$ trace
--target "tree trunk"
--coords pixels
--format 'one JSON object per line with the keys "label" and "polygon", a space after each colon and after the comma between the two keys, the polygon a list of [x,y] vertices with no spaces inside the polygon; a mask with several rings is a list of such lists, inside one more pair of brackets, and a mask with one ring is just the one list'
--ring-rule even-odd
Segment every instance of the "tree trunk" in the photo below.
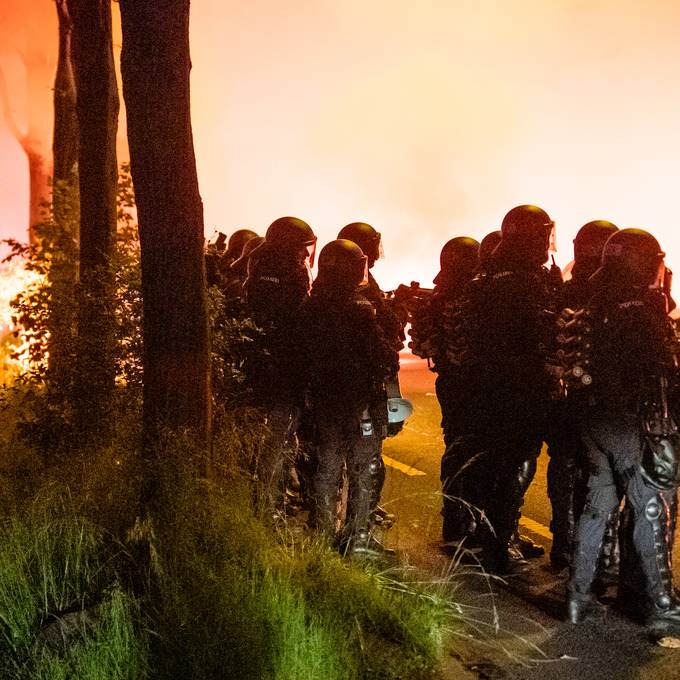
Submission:
{"label": "tree trunk", "polygon": [[46,209],[50,197],[49,178],[50,173],[48,147],[37,140],[27,136],[20,142],[27,157],[29,172],[29,240],[35,243],[35,235],[33,229],[36,225],[45,220],[47,214]]}
{"label": "tree trunk", "polygon": [[49,276],[51,298],[48,325],[50,335],[48,352],[49,382],[56,399],[64,399],[64,388],[70,384],[73,367],[72,354],[74,320],[73,295],[78,263],[77,243],[79,228],[79,215],[77,191],[78,126],[76,110],[76,90],[72,59],[72,24],[67,0],[56,0],[59,34],[59,52],[54,87],[53,172],[52,211],[54,221],[57,225]]}
{"label": "tree trunk", "polygon": [[[73,25],[70,14],[68,0],[56,0],[59,32],[59,47],[57,67],[54,86],[54,121],[53,144],[53,183],[69,182],[76,178],[78,154],[78,123],[76,109],[76,86],[72,58],[72,39]],[[59,221],[59,196],[53,196],[55,219]]]}
{"label": "tree trunk", "polygon": [[210,420],[209,357],[207,312],[203,250],[203,210],[198,188],[190,115],[189,80],[191,66],[189,52],[189,0],[157,0],[153,2],[120,0],[123,41],[121,64],[132,173],[137,206],[141,248],[144,319],[144,425],[147,443],[153,447],[162,431],[177,432],[188,429],[207,441]]}
{"label": "tree trunk", "polygon": [[78,121],[78,172],[80,195],[80,261],[77,320],[75,405],[80,428],[87,434],[106,435],[115,376],[114,351],[113,278],[110,264],[115,242],[117,217],[116,196],[117,177],[116,140],[119,104],[113,56],[110,0],[69,0],[68,4],[73,23],[72,54],[77,96],[76,108]]}

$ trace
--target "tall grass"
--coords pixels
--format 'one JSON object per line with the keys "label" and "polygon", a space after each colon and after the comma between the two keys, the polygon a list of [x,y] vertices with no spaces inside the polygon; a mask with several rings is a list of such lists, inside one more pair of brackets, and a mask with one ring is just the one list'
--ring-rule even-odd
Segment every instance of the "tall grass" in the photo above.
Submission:
{"label": "tall grass", "polygon": [[87,520],[70,513],[53,497],[42,496],[25,516],[8,519],[0,528],[0,678],[22,679],[49,678],[93,678],[132,679],[145,677],[146,642],[140,626],[136,603],[120,586],[113,566],[117,560],[115,543],[107,538],[104,532]]}
{"label": "tall grass", "polygon": [[153,663],[162,678],[187,677],[224,678],[226,668],[237,678],[322,679],[429,677],[436,666],[449,610],[444,600],[421,596],[428,587],[413,582],[410,587],[393,588],[388,585],[406,575],[393,572],[389,578],[380,568],[351,563],[332,550],[319,538],[307,533],[300,537],[284,528],[276,531],[255,516],[250,486],[245,479],[233,479],[222,485],[189,482],[184,489],[174,488],[175,505],[166,525],[155,527],[155,552],[157,559],[158,608],[152,613],[152,627],[157,634]]}
{"label": "tall grass", "polygon": [[[0,678],[103,678],[214,679],[330,680],[432,678],[449,629],[459,625],[459,617],[443,585],[419,582],[415,574],[399,568],[357,563],[345,559],[314,534],[274,525],[258,516],[252,478],[237,462],[251,453],[261,435],[254,427],[250,433],[233,429],[215,450],[213,480],[198,479],[195,473],[196,451],[182,439],[167,454],[174,456],[160,480],[162,508],[126,536],[119,530],[132,524],[138,485],[133,451],[125,448],[77,453],[59,465],[26,472],[33,480],[26,488],[47,487],[0,525]],[[16,498],[10,506],[21,508],[21,498]],[[149,559],[136,561],[141,553]]]}

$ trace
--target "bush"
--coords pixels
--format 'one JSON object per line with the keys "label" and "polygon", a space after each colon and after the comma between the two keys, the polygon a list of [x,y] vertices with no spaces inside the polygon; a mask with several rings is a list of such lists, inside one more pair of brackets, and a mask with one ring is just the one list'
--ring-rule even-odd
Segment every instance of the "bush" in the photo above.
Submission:
{"label": "bush", "polygon": [[[15,265],[19,261],[27,277],[25,286],[11,302],[15,341],[7,347],[11,360],[21,368],[7,397],[20,407],[17,413],[17,430],[22,437],[43,452],[67,451],[75,447],[83,429],[75,420],[76,414],[93,395],[83,394],[81,373],[86,370],[76,362],[76,312],[86,292],[78,281],[78,225],[79,215],[78,194],[74,185],[60,184],[53,187],[54,202],[59,206],[59,219],[55,215],[52,204],[44,205],[44,220],[33,228],[34,242],[26,245],[15,240],[4,241],[10,248],[10,255],[5,259]],[[116,247],[111,267],[114,277],[107,285],[114,310],[113,318],[115,346],[113,350],[117,406],[138,410],[141,402],[142,366],[141,320],[142,316],[140,254],[135,215],[134,195],[128,165],[122,165],[118,185],[118,222]],[[93,333],[92,343],[107,336],[108,315],[101,314],[101,333]],[[102,347],[103,357],[109,349]]]}

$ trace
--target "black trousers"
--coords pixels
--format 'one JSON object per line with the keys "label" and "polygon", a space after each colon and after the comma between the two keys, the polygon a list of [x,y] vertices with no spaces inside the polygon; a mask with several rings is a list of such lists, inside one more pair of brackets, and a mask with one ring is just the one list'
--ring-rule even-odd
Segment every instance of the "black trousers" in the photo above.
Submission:
{"label": "black trousers", "polygon": [[576,547],[569,586],[572,593],[585,596],[590,593],[609,516],[618,509],[622,496],[631,515],[632,527],[629,535],[643,576],[646,595],[651,603],[667,595],[671,583],[670,564],[670,547],[667,542],[667,526],[670,520],[669,496],[656,489],[641,473],[642,437],[638,414],[610,411],[600,408],[588,412],[580,427],[581,436],[586,448],[589,467],[588,491],[585,506],[576,531]]}
{"label": "black trousers", "polygon": [[346,465],[348,481],[348,497],[343,534],[348,537],[361,530],[368,530],[371,501],[372,476],[370,466],[371,461],[380,450],[382,442],[379,431],[367,436],[362,434],[359,416],[340,415],[322,411],[315,413],[316,448],[317,458],[313,481],[313,522],[316,527],[332,536],[336,532],[338,521],[338,500],[343,470]]}
{"label": "black trousers", "polygon": [[[525,489],[518,470],[525,464],[533,465],[540,451],[541,436],[535,431],[517,432],[504,431],[481,435],[472,434],[459,437],[448,447],[442,462],[442,478],[444,497],[444,541],[457,540],[463,537],[457,532],[474,533],[474,542],[488,552],[502,557],[507,554],[507,545],[515,529]],[[487,520],[481,519],[482,510]]]}

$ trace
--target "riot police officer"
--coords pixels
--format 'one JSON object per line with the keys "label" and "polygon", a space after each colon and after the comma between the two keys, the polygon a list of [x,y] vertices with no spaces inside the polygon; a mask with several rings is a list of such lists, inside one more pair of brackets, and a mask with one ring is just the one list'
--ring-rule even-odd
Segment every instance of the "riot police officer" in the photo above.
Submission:
{"label": "riot police officer", "polygon": [[313,503],[312,524],[333,539],[338,521],[337,507],[343,467],[346,463],[348,482],[348,496],[345,523],[339,534],[341,551],[356,555],[374,556],[384,552],[372,536],[369,521],[371,506],[371,460],[381,439],[369,414],[384,405],[384,381],[387,374],[396,370],[397,355],[382,334],[373,306],[359,291],[359,286],[367,280],[367,258],[356,244],[348,240],[338,239],[326,245],[319,255],[319,270],[309,299],[303,307],[299,327],[300,356],[304,359],[301,366],[308,392],[308,404],[316,435],[316,465],[312,486]]}
{"label": "riot police officer", "polygon": [[579,623],[593,607],[592,585],[608,518],[619,506],[622,493],[633,517],[632,539],[645,585],[644,618],[650,629],[661,634],[670,629],[677,631],[680,624],[680,610],[673,591],[669,529],[671,514],[668,493],[674,494],[678,481],[678,454],[680,443],[668,400],[669,387],[678,379],[677,360],[667,313],[667,300],[660,287],[664,272],[664,255],[655,237],[640,229],[623,229],[613,234],[604,245],[601,267],[592,278],[592,296],[585,311],[590,329],[588,347],[592,384],[583,392],[585,401],[580,423],[580,435],[585,445],[590,471],[586,504],[577,527],[575,552],[568,592],[568,618],[573,623]]}
{"label": "riot police officer", "polygon": [[308,296],[311,284],[311,268],[316,246],[316,238],[310,226],[300,218],[283,217],[274,221],[267,230],[264,243],[252,252],[248,260],[247,277],[244,284],[245,304],[254,322],[265,331],[266,355],[262,355],[246,367],[247,376],[253,391],[255,404],[265,412],[269,434],[261,452],[257,472],[265,508],[277,514],[282,502],[286,443],[292,438],[296,412],[301,398],[295,355],[297,351],[291,331],[295,327],[301,305]]}
{"label": "riot police officer", "polygon": [[[338,234],[338,239],[347,239],[358,245],[367,257],[368,276],[367,283],[362,286],[361,291],[373,306],[376,314],[376,318],[384,336],[396,353],[402,348],[405,339],[404,328],[408,318],[408,312],[398,299],[388,300],[370,271],[382,254],[382,245],[381,234],[369,224],[362,222],[353,222],[342,228]],[[379,436],[374,439],[375,447],[370,466],[372,477],[371,498],[372,520],[387,527],[393,523],[395,517],[379,506],[380,499],[385,479],[385,467],[382,455],[383,442],[387,434],[387,394],[385,390],[383,401],[372,408],[370,414],[372,426]],[[385,376],[385,382],[398,382],[398,359],[393,371]]]}
{"label": "riot police officer", "polygon": [[[553,539],[550,554],[551,564],[558,570],[569,565],[575,526],[585,501],[584,463],[581,443],[577,435],[571,400],[555,401],[545,439],[550,457],[547,470],[547,489],[552,508],[551,528]],[[574,239],[574,260],[570,271],[571,277],[562,288],[559,304],[560,308],[580,309],[588,302],[591,289],[589,279],[600,266],[602,253],[606,241],[619,228],[607,220],[594,220],[582,226]],[[609,541],[612,550],[614,545]]]}
{"label": "riot police officer", "polygon": [[459,383],[460,373],[455,365],[449,362],[446,352],[447,339],[444,321],[446,310],[457,303],[466,286],[474,276],[479,264],[478,254],[480,245],[475,239],[468,237],[457,237],[448,241],[443,247],[440,254],[440,270],[434,280],[435,286],[434,293],[414,308],[411,315],[411,346],[413,353],[432,362],[431,369],[437,374],[435,389],[442,413],[442,426],[445,448],[441,466],[441,479],[443,486],[443,544],[451,544],[462,539],[466,533],[468,513],[455,499],[456,493],[453,481],[458,471],[450,457],[450,446],[456,437],[464,432],[464,425],[458,422],[459,417],[464,411],[464,405],[459,403],[464,391]]}
{"label": "riot police officer", "polygon": [[475,542],[482,548],[482,561],[488,570],[499,573],[512,568],[507,545],[515,529],[524,491],[517,471],[525,462],[535,460],[540,449],[552,384],[545,367],[549,323],[545,313],[554,305],[552,286],[544,264],[547,260],[553,223],[545,211],[535,206],[523,205],[510,210],[502,221],[502,237],[483,273],[471,281],[462,300],[447,316],[448,336],[447,354],[460,372],[461,398],[460,433],[450,445],[447,455],[456,471],[456,485],[463,503],[484,510],[493,530],[482,520],[472,527]]}
{"label": "riot police officer", "polygon": [[[533,558],[544,554],[544,549],[527,537],[520,534],[519,525],[521,513],[517,512],[515,529],[511,537],[509,548],[512,555],[517,559]],[[494,252],[502,239],[502,230],[494,230],[489,233],[481,240],[479,254],[479,272],[485,272],[492,261]],[[533,454],[521,464],[517,472],[517,477],[520,487],[522,497],[528,489],[535,475],[536,469],[536,458]],[[550,286],[555,288],[554,283]]]}

